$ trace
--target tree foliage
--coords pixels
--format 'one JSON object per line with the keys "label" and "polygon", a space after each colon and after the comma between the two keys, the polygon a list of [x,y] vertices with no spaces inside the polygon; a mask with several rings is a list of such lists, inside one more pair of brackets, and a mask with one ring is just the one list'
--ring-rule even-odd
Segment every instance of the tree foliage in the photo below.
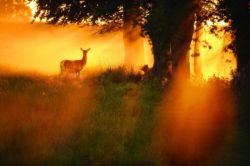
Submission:
{"label": "tree foliage", "polygon": [[47,0],[33,0],[38,4],[38,10],[35,16],[41,19],[46,19],[50,23],[55,24],[82,23],[94,25],[98,24],[107,25],[113,25],[113,27],[121,27],[123,23],[124,17],[124,9],[125,7],[127,12],[130,12],[136,8],[141,12],[136,12],[142,16],[146,13],[144,9],[147,7],[148,2],[145,0],[59,0],[55,1]]}

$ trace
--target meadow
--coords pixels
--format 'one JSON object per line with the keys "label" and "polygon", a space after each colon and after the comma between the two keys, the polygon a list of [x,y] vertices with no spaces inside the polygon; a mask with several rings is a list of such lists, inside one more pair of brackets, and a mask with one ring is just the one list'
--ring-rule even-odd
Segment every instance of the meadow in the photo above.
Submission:
{"label": "meadow", "polygon": [[14,73],[0,73],[0,166],[37,166],[41,165],[62,166],[72,165],[77,166],[96,165],[125,165],[147,165],[194,166],[198,165],[207,166],[226,165],[230,166],[249,165],[250,147],[249,102],[250,104],[249,88],[241,89],[222,79],[214,78],[201,84],[194,84],[190,82],[182,82],[182,80],[174,80],[169,82],[164,86],[154,78],[148,77],[143,78],[139,75],[125,72],[123,68],[109,69],[100,74],[84,77],[84,79],[63,79],[56,76],[47,76],[36,74]]}

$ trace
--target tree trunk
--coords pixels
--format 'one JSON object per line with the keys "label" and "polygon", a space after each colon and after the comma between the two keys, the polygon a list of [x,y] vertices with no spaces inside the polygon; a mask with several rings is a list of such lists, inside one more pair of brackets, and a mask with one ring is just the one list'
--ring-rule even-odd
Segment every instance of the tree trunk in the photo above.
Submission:
{"label": "tree trunk", "polygon": [[144,48],[143,39],[141,36],[141,28],[138,24],[137,26],[135,22],[138,16],[137,9],[136,11],[137,8],[131,5],[125,5],[124,8],[124,19],[123,36],[125,52],[124,62],[125,66],[136,67],[145,65]]}
{"label": "tree trunk", "polygon": [[237,70],[240,71],[245,69],[249,64],[250,66],[250,44],[249,46],[250,33],[249,28],[250,30],[250,23],[249,16],[250,18],[249,5],[249,0],[233,1],[235,0],[225,0],[225,2],[226,6],[229,11],[232,22],[233,29],[236,31],[235,36],[236,51],[237,57]]}
{"label": "tree trunk", "polygon": [[[154,7],[152,14],[151,14],[147,23],[146,28],[152,43],[154,57],[154,61],[153,74],[160,78],[172,75],[171,71],[173,65],[174,71],[173,75],[177,74],[182,76],[181,77],[189,78],[190,71],[189,58],[189,52],[194,28],[193,27],[194,20],[193,15],[196,8],[192,1],[187,1],[183,0],[181,1],[158,1]],[[171,42],[172,51],[169,51]]]}
{"label": "tree trunk", "polygon": [[[172,37],[172,42],[168,39],[164,41],[167,43],[159,43],[159,41],[150,40],[152,41],[154,57],[154,62],[153,73],[158,77],[163,77],[168,76],[168,77],[172,75],[171,71],[173,65],[174,74],[185,79],[189,79],[190,77],[190,65],[189,61],[190,53],[190,47],[194,30],[193,24],[194,24],[193,14],[189,19],[183,21],[183,22],[175,32],[173,32],[174,34]],[[171,54],[168,53],[170,49],[170,43],[173,43]]]}
{"label": "tree trunk", "polygon": [[191,16],[184,21],[180,27],[181,29],[180,28],[177,32],[177,36],[179,32],[180,38],[177,45],[178,47],[176,50],[177,57],[176,68],[176,75],[184,78],[185,79],[189,79],[190,77],[190,64],[189,60],[190,56],[190,47],[194,30],[194,19],[192,14]]}
{"label": "tree trunk", "polygon": [[154,75],[155,76],[160,79],[161,79],[166,76],[167,76],[167,62],[169,58],[167,55],[167,49],[163,48],[159,48],[157,45],[157,42],[154,43],[152,40],[153,49],[154,59],[154,65],[152,71]]}
{"label": "tree trunk", "polygon": [[[239,26],[237,27],[236,32],[236,44],[237,58],[237,62],[238,70],[241,70],[247,68],[248,65],[250,65],[250,46],[249,42],[250,38],[250,24],[248,19],[246,19],[247,17],[244,18],[247,20],[241,22]],[[249,14],[248,15],[249,17]]]}
{"label": "tree trunk", "polygon": [[194,39],[193,54],[191,55],[193,58],[193,60],[194,64],[193,62],[194,73],[193,73],[195,77],[196,78],[200,78],[202,74],[201,71],[200,53],[201,43],[200,38],[202,34],[202,27],[201,22],[197,22],[196,20],[195,25],[194,37],[193,41]]}

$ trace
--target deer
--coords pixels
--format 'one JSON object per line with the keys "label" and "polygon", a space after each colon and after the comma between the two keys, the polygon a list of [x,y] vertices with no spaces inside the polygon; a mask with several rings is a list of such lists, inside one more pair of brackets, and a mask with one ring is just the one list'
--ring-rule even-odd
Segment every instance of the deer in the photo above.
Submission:
{"label": "deer", "polygon": [[86,50],[85,50],[81,48],[79,49],[81,50],[83,55],[81,60],[62,60],[60,63],[61,73],[59,74],[63,75],[65,73],[75,73],[77,78],[78,77],[80,76],[80,71],[83,69],[87,62],[87,54],[90,50],[90,48],[89,48]]}

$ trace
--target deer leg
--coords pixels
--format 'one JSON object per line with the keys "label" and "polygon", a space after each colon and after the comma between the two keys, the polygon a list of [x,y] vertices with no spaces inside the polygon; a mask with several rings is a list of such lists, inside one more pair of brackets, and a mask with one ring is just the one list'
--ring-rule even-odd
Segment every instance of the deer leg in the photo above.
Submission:
{"label": "deer leg", "polygon": [[80,74],[80,72],[76,72],[76,78],[79,78]]}

